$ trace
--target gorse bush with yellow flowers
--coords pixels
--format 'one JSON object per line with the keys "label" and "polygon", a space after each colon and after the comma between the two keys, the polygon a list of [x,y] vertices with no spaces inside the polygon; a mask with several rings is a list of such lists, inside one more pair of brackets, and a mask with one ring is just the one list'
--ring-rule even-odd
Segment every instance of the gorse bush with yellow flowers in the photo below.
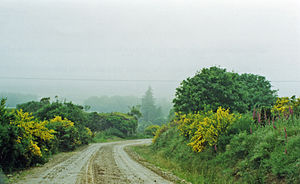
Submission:
{"label": "gorse bush with yellow flowers", "polygon": [[[55,146],[53,149],[56,151],[68,151],[73,150],[77,147],[82,144],[82,140],[80,138],[80,132],[79,132],[77,127],[74,126],[74,122],[71,121],[65,118],[64,120],[61,116],[56,116],[56,117],[50,120],[49,121],[46,126],[50,129],[54,130],[55,132],[55,138],[54,143],[55,141]],[[82,129],[84,135],[91,137],[91,131],[87,128]]]}
{"label": "gorse bush with yellow flowers", "polygon": [[[239,74],[232,72],[228,72],[224,69],[215,67],[201,69],[194,77],[182,81],[176,92],[174,101],[175,118],[165,128],[158,131],[151,146],[141,148],[139,153],[148,153],[144,158],[151,158],[155,164],[171,170],[188,181],[196,183],[300,183],[300,98],[290,97],[277,98],[276,90],[272,90],[270,82],[265,77],[252,74]],[[242,114],[229,113],[228,109]]]}
{"label": "gorse bush with yellow flowers", "polygon": [[180,115],[181,114],[177,114],[176,122],[178,123],[178,128],[185,137],[189,138],[190,142],[189,144],[194,151],[200,152],[205,149],[206,146],[216,146],[219,136],[223,134],[227,131],[231,124],[233,124],[240,116],[237,114],[232,113],[232,114],[229,113],[229,109],[226,110],[220,106],[216,112],[211,111],[205,112],[199,112],[194,114],[192,113]]}
{"label": "gorse bush with yellow flowers", "polygon": [[23,155],[27,158],[31,158],[30,154],[32,154],[36,156],[42,157],[44,153],[48,152],[47,143],[48,145],[52,139],[53,141],[55,131],[51,129],[48,129],[46,126],[48,122],[46,121],[41,122],[36,120],[34,120],[34,118],[30,113],[26,112],[25,113],[21,110],[16,110],[15,120],[9,123],[13,125],[20,127],[24,130],[22,134],[19,135],[16,141],[18,144],[22,144],[23,139],[26,143],[29,139],[29,147],[26,149],[28,150],[27,155]]}
{"label": "gorse bush with yellow flowers", "polygon": [[73,150],[80,145],[88,143],[92,136],[91,130],[85,127],[79,131],[72,121],[63,118],[59,116],[54,117],[53,119],[41,121],[35,118],[31,113],[25,112],[22,110],[16,110],[8,111],[5,107],[5,100],[2,99],[0,109],[0,166],[6,173],[16,169],[20,169],[37,164],[42,164],[46,162],[50,155],[59,151],[68,151]]}
{"label": "gorse bush with yellow flowers", "polygon": [[4,107],[5,102],[3,99],[1,102],[1,111],[0,116],[2,120],[1,122],[0,145],[0,164],[2,168],[6,171],[15,168],[22,168],[27,167],[33,165],[37,163],[44,163],[47,159],[51,151],[49,147],[55,136],[55,131],[47,128],[46,126],[48,122],[46,121],[38,121],[29,113],[21,111],[23,110],[8,112]]}
{"label": "gorse bush with yellow flowers", "polygon": [[277,115],[283,116],[287,116],[287,115],[291,114],[298,117],[300,116],[300,97],[296,98],[295,96],[290,97],[292,98],[287,97],[283,97],[277,98],[276,102],[272,109],[272,113],[273,113]]}
{"label": "gorse bush with yellow flowers", "polygon": [[0,106],[0,169],[7,173],[47,162],[50,156],[56,153],[64,151],[71,151],[82,145],[89,144],[96,133],[104,134],[107,136],[116,136],[124,138],[134,136],[137,128],[138,120],[134,115],[115,112],[113,113],[99,113],[95,112],[91,113],[84,111],[84,107],[67,101],[62,102],[57,99],[54,101],[50,101],[50,98],[43,98],[38,102],[33,101],[18,105],[16,109],[9,109],[5,107],[6,100],[2,98]]}

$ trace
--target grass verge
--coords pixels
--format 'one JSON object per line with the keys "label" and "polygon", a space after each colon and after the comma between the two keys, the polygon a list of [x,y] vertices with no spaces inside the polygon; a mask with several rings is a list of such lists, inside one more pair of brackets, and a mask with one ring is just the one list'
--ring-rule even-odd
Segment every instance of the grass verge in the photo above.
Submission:
{"label": "grass verge", "polygon": [[[175,183],[189,183],[187,182],[200,184],[209,183],[233,183],[233,181],[227,180],[223,180],[221,176],[220,178],[220,173],[218,168],[212,169],[213,168],[208,168],[206,164],[202,166],[207,167],[206,171],[194,169],[196,167],[191,165],[188,170],[184,165],[184,162],[176,161],[174,159],[168,158],[166,157],[164,152],[163,151],[155,152],[154,151],[151,145],[143,145],[141,146],[136,146],[130,147],[130,149],[141,157],[142,162],[148,162],[154,165],[159,168],[164,172],[170,172],[175,175],[179,178],[183,178],[181,180],[177,179]],[[144,165],[146,164],[141,163]],[[174,183],[174,180],[170,180],[173,181]]]}
{"label": "grass verge", "polygon": [[[145,167],[149,169],[155,173],[172,182],[182,184],[189,184],[189,182],[185,181],[186,180],[180,178],[169,171],[163,168],[159,167],[159,165],[155,165],[155,163],[149,163],[150,159],[144,159],[146,158],[141,155],[143,155],[145,156],[149,154],[141,154],[150,146],[144,145],[134,145],[136,146],[131,146],[125,147],[125,150],[128,155],[133,159]],[[147,153],[149,153],[148,151]],[[143,152],[140,152],[141,151]]]}

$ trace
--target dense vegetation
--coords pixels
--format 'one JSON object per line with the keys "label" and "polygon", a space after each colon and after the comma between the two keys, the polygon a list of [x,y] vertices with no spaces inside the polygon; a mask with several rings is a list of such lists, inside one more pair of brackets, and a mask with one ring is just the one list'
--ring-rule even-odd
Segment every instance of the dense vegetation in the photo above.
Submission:
{"label": "dense vegetation", "polygon": [[211,67],[209,68],[204,68],[193,77],[182,81],[181,85],[176,90],[175,99],[173,99],[175,111],[185,113],[201,111],[208,109],[211,109],[215,111],[221,106],[226,109],[229,108],[232,112],[236,111],[242,113],[246,112],[257,106],[269,106],[273,104],[276,99],[276,91],[272,90],[270,82],[265,79],[265,77],[252,74],[244,74],[240,75],[233,72],[228,72],[224,69],[216,67]]}
{"label": "dense vegetation", "polygon": [[[216,67],[208,68],[204,69],[193,78],[183,82],[177,90],[177,94],[174,101],[176,113],[172,121],[167,125],[163,125],[158,129],[150,147],[145,146],[134,149],[148,160],[162,167],[170,169],[176,174],[194,183],[300,183],[300,98],[292,97],[277,98],[265,78],[250,74],[238,75]],[[246,87],[239,84],[240,79],[248,81]],[[242,92],[248,89],[253,90],[251,94]],[[264,89],[255,89],[254,84]],[[206,93],[210,94],[208,99]],[[247,97],[251,99],[242,99]],[[221,78],[226,81],[219,80]]]}
{"label": "dense vegetation", "polygon": [[163,98],[157,99],[154,98],[153,91],[151,87],[149,87],[141,99],[135,96],[113,96],[109,97],[107,96],[95,97],[91,97],[85,100],[84,104],[89,107],[91,111],[96,111],[101,113],[105,113],[120,112],[124,113],[129,112],[130,108],[134,107],[140,111],[141,111],[141,116],[137,119],[139,119],[138,130],[139,133],[144,133],[145,129],[149,126],[156,125],[160,125],[166,122],[166,120],[172,105],[168,100]]}
{"label": "dense vegetation", "polygon": [[9,172],[32,166],[38,164],[44,164],[52,154],[63,151],[71,151],[82,145],[87,144],[92,141],[92,137],[101,135],[114,136],[124,138],[133,136],[136,134],[139,112],[133,107],[128,114],[120,113],[108,113],[86,112],[83,106],[73,104],[72,102],[63,102],[58,100],[51,102],[50,98],[44,98],[39,101],[32,101],[18,105],[16,109],[7,109],[5,105],[5,99],[1,99],[0,114],[0,166],[5,172]]}

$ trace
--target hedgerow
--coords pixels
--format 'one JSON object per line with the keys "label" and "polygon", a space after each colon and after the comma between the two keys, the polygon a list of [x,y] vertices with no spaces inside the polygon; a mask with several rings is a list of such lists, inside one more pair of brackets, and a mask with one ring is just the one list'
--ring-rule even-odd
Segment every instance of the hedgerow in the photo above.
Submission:
{"label": "hedgerow", "polygon": [[[185,114],[178,114],[172,123],[175,127],[167,129],[156,135],[152,149],[156,152],[163,155],[169,160],[171,160],[182,168],[192,173],[193,177],[187,176],[194,183],[211,183],[222,182],[211,175],[214,170],[214,174],[222,177],[224,182],[251,183],[300,183],[300,119],[293,113],[296,113],[295,103],[286,104],[285,111],[279,113],[272,110],[277,109],[285,109],[276,104],[271,108],[273,113],[269,116],[264,113],[265,107],[255,109],[255,113],[237,114],[230,114],[228,110],[220,108],[215,112],[211,111]],[[199,177],[193,176],[198,174]]]}
{"label": "hedgerow", "polygon": [[5,99],[1,99],[0,110],[0,167],[6,173],[39,164],[44,164],[52,154],[63,151],[71,151],[82,145],[87,144],[92,141],[93,136],[97,133],[104,134],[108,136],[116,136],[124,138],[135,135],[138,121],[134,115],[119,113],[96,113],[98,112],[89,113],[84,111],[82,106],[76,105],[71,102],[61,102],[57,100],[54,102],[50,102],[50,98],[44,98],[37,102],[30,102],[18,105],[16,110],[8,110],[5,106]]}

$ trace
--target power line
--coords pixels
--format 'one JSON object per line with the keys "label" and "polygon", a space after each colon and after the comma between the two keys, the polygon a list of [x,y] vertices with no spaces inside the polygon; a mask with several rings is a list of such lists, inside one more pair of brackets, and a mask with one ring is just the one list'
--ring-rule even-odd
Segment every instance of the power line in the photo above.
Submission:
{"label": "power line", "polygon": [[[0,77],[0,80],[40,80],[59,81],[86,81],[105,82],[181,82],[181,80],[172,80],[154,79],[114,79],[107,79],[89,78],[50,78],[32,77]],[[300,83],[300,80],[283,80],[279,81],[271,81],[269,82],[280,83]]]}
{"label": "power line", "polygon": [[105,79],[89,78],[83,79],[85,78],[49,78],[31,77],[0,77],[0,80],[4,79],[5,80],[41,80],[59,81],[91,81],[108,82],[180,82],[180,80],[142,80],[134,79],[136,80],[128,79]]}

